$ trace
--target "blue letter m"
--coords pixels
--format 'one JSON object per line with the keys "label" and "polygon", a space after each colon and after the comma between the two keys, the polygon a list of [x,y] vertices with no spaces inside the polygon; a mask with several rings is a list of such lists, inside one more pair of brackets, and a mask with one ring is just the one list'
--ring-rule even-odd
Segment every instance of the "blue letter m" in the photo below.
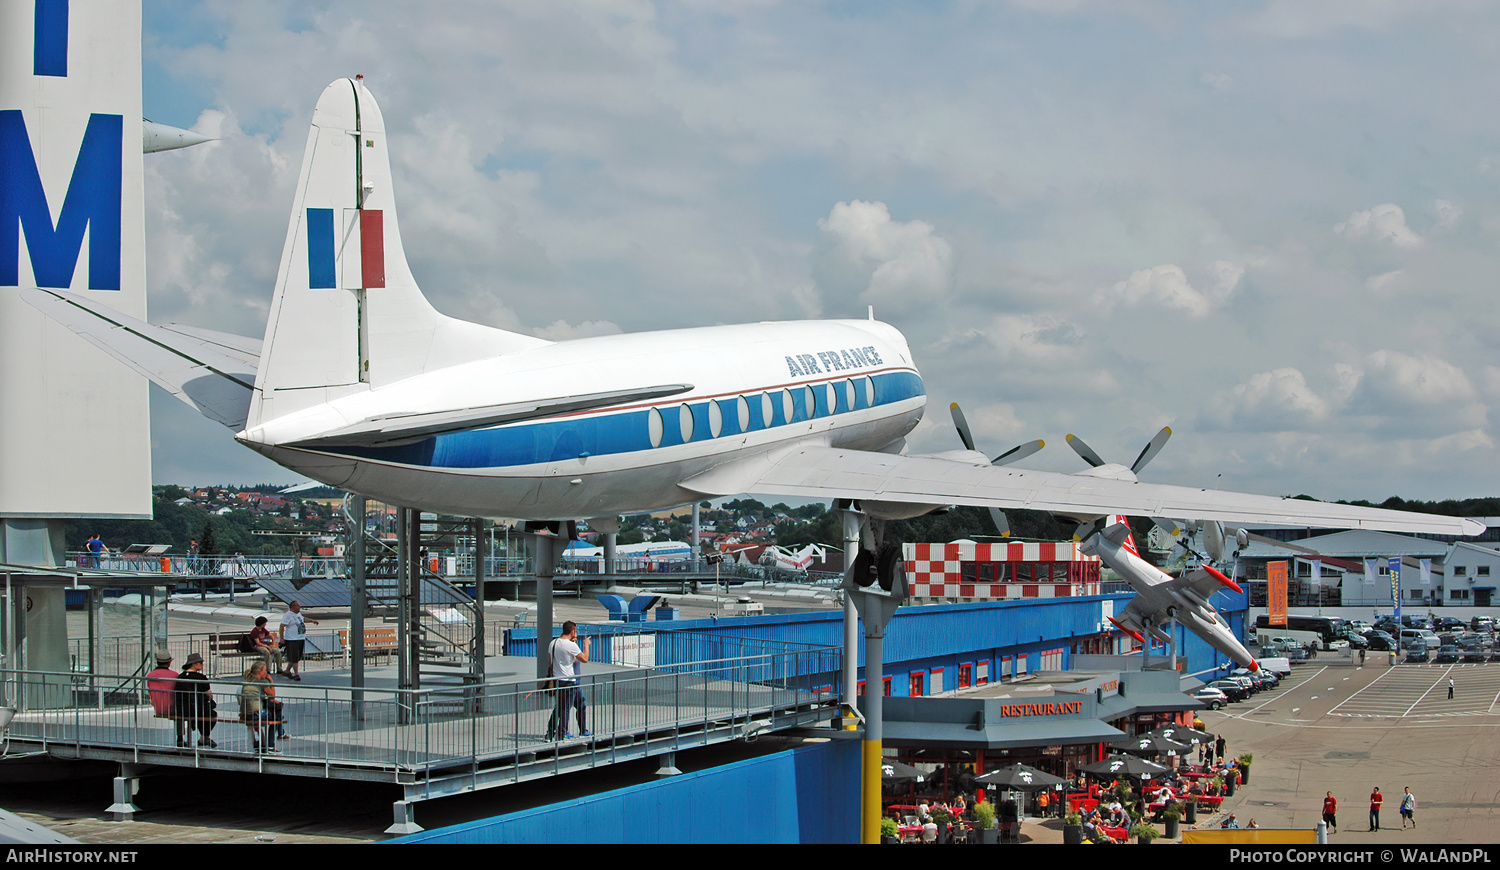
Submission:
{"label": "blue letter m", "polygon": [[19,235],[24,232],[35,281],[41,287],[68,288],[71,284],[86,228],[89,232],[89,290],[120,290],[121,261],[122,157],[122,115],[91,114],[55,229],[21,110],[0,110],[0,286],[19,286]]}

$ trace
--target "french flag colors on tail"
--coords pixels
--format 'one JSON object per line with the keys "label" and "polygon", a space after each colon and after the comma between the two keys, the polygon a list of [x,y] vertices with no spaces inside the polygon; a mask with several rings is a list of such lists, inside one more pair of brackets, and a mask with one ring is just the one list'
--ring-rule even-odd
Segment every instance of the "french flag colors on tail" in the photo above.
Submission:
{"label": "french flag colors on tail", "polygon": [[365,289],[385,287],[384,216],[381,210],[343,209],[336,232],[335,210],[330,208],[307,208],[307,236],[309,289]]}

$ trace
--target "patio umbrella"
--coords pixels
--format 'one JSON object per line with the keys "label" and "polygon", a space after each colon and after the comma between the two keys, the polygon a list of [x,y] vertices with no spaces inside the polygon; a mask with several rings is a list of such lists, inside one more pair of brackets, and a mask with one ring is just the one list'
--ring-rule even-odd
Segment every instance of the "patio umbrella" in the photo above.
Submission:
{"label": "patio umbrella", "polygon": [[1019,763],[975,777],[975,783],[1021,791],[1033,791],[1049,789],[1061,784],[1065,780],[1045,772]]}
{"label": "patio umbrella", "polygon": [[1191,751],[1191,745],[1152,734],[1147,734],[1136,737],[1118,739],[1110,744],[1113,749],[1131,752],[1141,752],[1153,755],[1181,755]]}
{"label": "patio umbrella", "polygon": [[1211,743],[1216,739],[1215,735],[1186,726],[1170,725],[1158,728],[1150,733],[1150,736],[1159,736],[1182,743],[1197,745]]}
{"label": "patio umbrella", "polygon": [[1150,761],[1129,755],[1112,755],[1105,759],[1079,768],[1082,772],[1101,777],[1127,777],[1137,779],[1148,779],[1168,772],[1168,768]]}
{"label": "patio umbrella", "polygon": [[925,782],[927,774],[923,771],[910,765],[885,757],[882,761],[882,775],[883,781],[893,783],[908,780],[920,783]]}

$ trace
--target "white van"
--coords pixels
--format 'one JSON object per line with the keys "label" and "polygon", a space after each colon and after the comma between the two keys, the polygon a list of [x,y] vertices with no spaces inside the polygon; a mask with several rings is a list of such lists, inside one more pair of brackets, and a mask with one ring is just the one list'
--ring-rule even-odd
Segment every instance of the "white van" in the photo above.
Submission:
{"label": "white van", "polygon": [[1412,639],[1422,639],[1430,651],[1439,648],[1439,642],[1436,634],[1429,629],[1416,629],[1408,628],[1400,630],[1399,647],[1404,650],[1410,647]]}

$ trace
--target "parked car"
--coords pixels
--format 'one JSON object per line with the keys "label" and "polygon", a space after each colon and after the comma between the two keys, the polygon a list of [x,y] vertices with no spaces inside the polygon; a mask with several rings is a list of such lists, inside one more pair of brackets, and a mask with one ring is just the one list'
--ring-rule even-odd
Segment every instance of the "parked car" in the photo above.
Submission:
{"label": "parked car", "polygon": [[1308,661],[1308,655],[1305,649],[1298,647],[1294,647],[1281,651],[1280,655],[1291,663],[1296,663]]}
{"label": "parked car", "polygon": [[1473,631],[1482,631],[1493,632],[1495,624],[1495,619],[1491,616],[1476,616],[1471,619],[1470,626]]}
{"label": "parked car", "polygon": [[1397,649],[1397,642],[1395,637],[1385,631],[1377,629],[1372,629],[1365,632],[1364,637],[1368,640],[1370,651],[1393,651]]}
{"label": "parked car", "polygon": [[1292,674],[1290,661],[1284,656],[1261,657],[1258,661],[1262,671],[1274,674],[1280,679],[1288,677]]}
{"label": "parked car", "polygon": [[1275,688],[1279,683],[1279,677],[1263,670],[1253,672],[1244,668],[1232,670],[1229,677],[1236,678],[1243,677],[1251,680],[1257,687],[1257,691]]}
{"label": "parked car", "polygon": [[1449,616],[1443,616],[1436,619],[1433,626],[1434,630],[1440,633],[1449,632],[1462,632],[1468,627],[1462,620]]}
{"label": "parked car", "polygon": [[1427,642],[1424,638],[1417,637],[1408,641],[1406,647],[1406,658],[1403,660],[1407,663],[1424,663],[1430,660]]}
{"label": "parked car", "polygon": [[1490,644],[1483,636],[1476,634],[1466,634],[1458,638],[1457,645],[1462,652],[1463,660],[1469,663],[1480,663],[1486,661],[1490,654]]}
{"label": "parked car", "polygon": [[1229,697],[1222,691],[1210,685],[1206,685],[1193,693],[1193,698],[1208,706],[1212,710],[1220,709],[1229,703]]}
{"label": "parked car", "polygon": [[1222,679],[1209,682],[1207,686],[1218,690],[1227,696],[1230,701],[1239,701],[1249,697],[1249,693],[1238,681],[1227,679]]}
{"label": "parked car", "polygon": [[1351,649],[1357,650],[1369,648],[1369,641],[1362,635],[1353,631],[1347,631],[1339,635],[1340,638],[1346,641]]}
{"label": "parked car", "polygon": [[1462,654],[1460,647],[1455,644],[1444,644],[1439,647],[1436,657],[1434,661],[1438,663],[1456,663],[1460,661]]}
{"label": "parked car", "polygon": [[1262,653],[1278,652],[1293,648],[1301,648],[1301,642],[1289,637],[1274,636],[1269,638],[1263,639],[1259,646]]}

